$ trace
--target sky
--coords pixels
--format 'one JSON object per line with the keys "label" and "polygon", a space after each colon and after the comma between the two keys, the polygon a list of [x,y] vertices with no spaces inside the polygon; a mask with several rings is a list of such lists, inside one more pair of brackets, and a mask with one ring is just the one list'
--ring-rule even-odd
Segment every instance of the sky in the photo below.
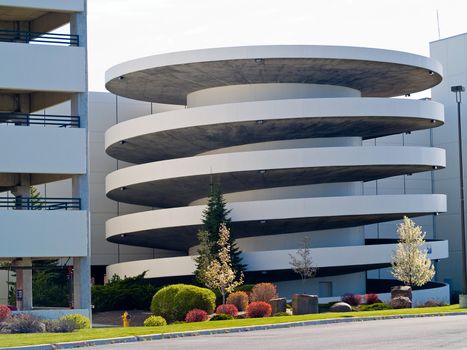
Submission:
{"label": "sky", "polygon": [[[264,0],[88,0],[88,35],[89,91],[105,91],[104,72],[113,65],[135,58],[176,51],[216,47],[277,44],[336,45],[370,47],[396,50],[429,56],[429,42],[467,32],[467,0]],[[439,14],[439,33],[437,14]]]}

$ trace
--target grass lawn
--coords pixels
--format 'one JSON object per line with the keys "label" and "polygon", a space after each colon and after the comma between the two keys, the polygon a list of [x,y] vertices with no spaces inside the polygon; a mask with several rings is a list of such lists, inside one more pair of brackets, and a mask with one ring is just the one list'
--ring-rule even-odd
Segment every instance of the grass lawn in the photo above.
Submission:
{"label": "grass lawn", "polygon": [[0,347],[7,347],[54,343],[107,338],[111,338],[135,335],[156,334],[163,333],[210,329],[236,327],[304,321],[335,318],[396,315],[409,314],[440,313],[458,312],[461,311],[467,312],[467,309],[460,309],[458,305],[450,305],[450,306],[423,308],[358,312],[338,313],[329,313],[289,316],[249,319],[241,319],[221,321],[214,321],[194,323],[169,325],[160,327],[98,328],[81,330],[70,333],[46,333],[24,334],[11,334],[0,335]]}

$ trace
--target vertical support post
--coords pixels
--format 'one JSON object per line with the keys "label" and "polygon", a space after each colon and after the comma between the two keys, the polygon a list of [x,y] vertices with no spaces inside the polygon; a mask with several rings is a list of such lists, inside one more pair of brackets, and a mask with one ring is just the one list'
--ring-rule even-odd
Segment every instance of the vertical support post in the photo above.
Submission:
{"label": "vertical support post", "polygon": [[[88,177],[89,167],[89,150],[88,131],[86,131],[86,173],[81,175],[75,175],[72,179],[72,186],[73,198],[81,198],[81,209],[87,212],[86,218],[87,222],[87,255],[82,257],[73,257],[73,276],[74,308],[89,309],[89,316],[91,316],[91,293],[90,289],[91,281],[90,265],[91,267],[90,246],[90,224],[89,191],[89,181]],[[84,91],[72,95],[71,102],[71,114],[76,115],[80,117],[80,127],[88,130],[88,98],[87,77],[88,71],[86,58],[85,67],[85,76],[86,85]],[[79,36],[79,46],[85,48],[87,58],[87,21],[86,17],[87,9],[87,1],[85,0],[83,12],[73,14],[70,21],[70,34]]]}
{"label": "vertical support post", "polygon": [[19,267],[16,271],[16,286],[17,296],[16,305],[19,310],[31,310],[33,306],[32,283],[32,262],[31,258],[23,258],[15,263],[16,266]]}

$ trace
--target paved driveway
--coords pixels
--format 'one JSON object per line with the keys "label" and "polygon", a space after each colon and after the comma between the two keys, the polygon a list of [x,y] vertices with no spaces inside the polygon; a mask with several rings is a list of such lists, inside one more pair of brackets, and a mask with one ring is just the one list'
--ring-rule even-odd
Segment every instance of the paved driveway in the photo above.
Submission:
{"label": "paved driveway", "polygon": [[395,349],[467,349],[467,316],[446,316],[444,317],[434,317],[407,319],[373,321],[311,326],[239,333],[181,338],[93,347],[86,349],[101,350],[125,350],[136,349],[140,350],[185,349],[219,350],[274,349],[306,350],[313,349],[370,349],[374,350]]}

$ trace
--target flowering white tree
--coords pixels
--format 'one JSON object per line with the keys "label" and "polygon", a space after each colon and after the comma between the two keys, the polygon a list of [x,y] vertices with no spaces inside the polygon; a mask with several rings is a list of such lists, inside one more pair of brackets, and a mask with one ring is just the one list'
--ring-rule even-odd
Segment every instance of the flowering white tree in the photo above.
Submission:
{"label": "flowering white tree", "polygon": [[305,280],[312,278],[316,275],[318,269],[313,260],[311,254],[311,250],[310,237],[303,237],[302,245],[300,249],[298,249],[296,255],[289,254],[291,260],[288,262],[291,266],[293,271],[301,276],[302,282],[302,288],[305,289]]}
{"label": "flowering white tree", "polygon": [[243,272],[240,277],[236,282],[236,276],[232,266],[230,252],[231,248],[229,242],[230,236],[230,232],[225,224],[221,224],[219,231],[219,239],[218,241],[219,251],[216,257],[215,255],[204,272],[204,277],[205,285],[209,288],[217,290],[221,293],[223,300],[223,304],[225,304],[225,297],[227,293],[231,293],[235,288],[243,283]]}
{"label": "flowering white tree", "polygon": [[423,233],[421,227],[417,225],[408,217],[404,217],[403,223],[399,224],[397,231],[399,235],[399,241],[396,252],[391,261],[392,267],[392,275],[398,280],[410,286],[422,286],[431,280],[435,273],[431,260],[427,257],[427,253],[422,247],[425,242],[425,233]]}

